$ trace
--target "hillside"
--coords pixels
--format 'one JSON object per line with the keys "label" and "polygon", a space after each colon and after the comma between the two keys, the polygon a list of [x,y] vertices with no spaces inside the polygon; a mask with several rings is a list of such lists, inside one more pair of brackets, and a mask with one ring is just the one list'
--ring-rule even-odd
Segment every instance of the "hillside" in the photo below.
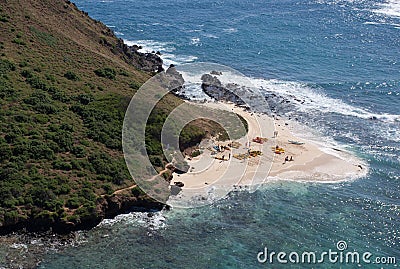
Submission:
{"label": "hillside", "polygon": [[[17,1],[2,1],[0,5],[0,160],[0,232],[4,233],[21,228],[32,230],[45,230],[51,228],[59,232],[92,227],[105,217],[111,217],[135,206],[158,208],[164,206],[151,200],[136,187],[129,189],[134,183],[126,167],[121,146],[121,131],[125,110],[136,89],[156,72],[161,70],[162,61],[154,54],[141,54],[123,44],[104,24],[91,18],[69,1],[59,0],[21,0]],[[159,105],[153,116],[163,120],[171,109],[182,101],[169,94]],[[158,170],[162,170],[165,163],[159,146],[152,154]],[[189,130],[201,138],[206,133],[194,125]],[[148,141],[156,145],[157,133]],[[115,195],[115,190],[128,189]],[[158,129],[162,122],[156,122]]]}

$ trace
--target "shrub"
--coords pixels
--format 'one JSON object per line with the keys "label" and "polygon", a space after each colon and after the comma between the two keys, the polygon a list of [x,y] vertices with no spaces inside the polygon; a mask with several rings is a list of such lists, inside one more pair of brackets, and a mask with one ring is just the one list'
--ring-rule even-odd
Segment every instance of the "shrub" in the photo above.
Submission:
{"label": "shrub", "polygon": [[[39,77],[36,76],[31,74],[31,76],[27,78],[27,83],[31,85],[32,88],[44,90],[48,90],[48,86],[47,86],[46,82],[42,81]],[[28,75],[30,74],[26,74],[24,75]]]}
{"label": "shrub", "polygon": [[22,72],[21,70],[21,75],[25,78],[31,78],[33,77],[33,73],[29,70],[23,70]]}
{"label": "shrub", "polygon": [[48,94],[40,90],[36,90],[36,91],[32,93],[29,97],[24,99],[24,102],[33,106],[41,104],[47,104],[51,102],[51,100]]}
{"label": "shrub", "polygon": [[71,150],[71,153],[75,155],[78,158],[82,158],[86,156],[86,151],[85,147],[84,147],[80,145],[76,145],[78,146],[73,146]]}
{"label": "shrub", "polygon": [[62,161],[63,160],[58,159],[56,160],[52,163],[54,169],[68,171],[72,170],[72,165],[70,163]]}
{"label": "shrub", "polygon": [[8,81],[1,77],[0,78],[0,99],[3,99],[9,97],[15,96],[16,92],[12,85]]}
{"label": "shrub", "polygon": [[112,175],[113,175],[115,171],[115,167],[113,166],[113,162],[109,155],[105,153],[96,153],[89,156],[89,161],[93,167],[97,174]]}
{"label": "shrub", "polygon": [[133,89],[134,90],[138,90],[141,86],[141,84],[139,82],[133,81],[129,84],[129,87]]}
{"label": "shrub", "polygon": [[67,200],[66,205],[66,207],[73,209],[77,209],[81,204],[81,202],[79,198],[75,196]]}
{"label": "shrub", "polygon": [[27,67],[28,66],[28,62],[25,60],[23,60],[23,61],[19,63],[19,67],[24,68],[22,67]]}
{"label": "shrub", "polygon": [[50,74],[45,74],[46,81],[47,80],[52,82],[56,82],[56,79],[54,75]]}
{"label": "shrub", "polygon": [[6,144],[0,144],[0,162],[7,160],[11,157],[12,153],[10,146]]}
{"label": "shrub", "polygon": [[84,206],[80,208],[76,211],[76,213],[79,217],[81,219],[92,219],[93,217],[97,217],[96,209],[95,205],[88,204],[84,204]]}
{"label": "shrub", "polygon": [[50,202],[56,198],[55,194],[50,190],[46,187],[40,184],[39,185],[33,186],[30,190],[30,196],[32,197],[34,205],[40,207],[45,207],[47,202]]}
{"label": "shrub", "polygon": [[5,137],[6,142],[10,144],[11,143],[15,142],[17,138],[21,136],[22,134],[21,130],[20,130],[17,128],[12,128],[12,129],[8,131],[9,132],[5,135],[4,139]]}
{"label": "shrub", "polygon": [[83,105],[87,105],[94,100],[94,99],[93,95],[89,94],[81,94],[79,95],[78,95],[76,99]]}
{"label": "shrub", "polygon": [[152,164],[153,165],[157,167],[161,167],[163,166],[162,159],[158,156],[150,156],[149,159]]}
{"label": "shrub", "polygon": [[50,160],[54,159],[54,153],[52,149],[47,146],[49,145],[47,145],[40,140],[34,140],[30,142],[29,147],[30,158],[35,159],[45,159]]}
{"label": "shrub", "polygon": [[62,91],[56,88],[52,87],[47,91],[50,93],[53,100],[56,100],[61,102],[66,103],[70,101],[70,98]]}
{"label": "shrub", "polygon": [[73,170],[81,170],[82,168],[79,161],[75,159],[72,159],[71,161],[71,165]]}
{"label": "shrub", "polygon": [[94,71],[97,76],[106,78],[114,80],[116,76],[116,71],[114,69],[107,67],[106,68],[98,69]]}
{"label": "shrub", "polygon": [[182,152],[184,150],[183,149],[187,147],[194,146],[199,143],[200,143],[203,138],[204,138],[206,134],[204,130],[199,127],[196,126],[186,125],[181,132],[179,138],[179,145]]}
{"label": "shrub", "polygon": [[102,187],[106,194],[111,195],[113,193],[113,189],[111,184],[110,183],[106,183],[102,185]]}
{"label": "shrub", "polygon": [[0,15],[0,22],[9,22],[9,16],[1,14]]}
{"label": "shrub", "polygon": [[0,59],[0,76],[6,73],[7,72],[11,71],[15,71],[16,69],[15,64],[11,62],[8,60],[4,59]]}
{"label": "shrub", "polygon": [[129,74],[126,70],[120,69],[119,74],[120,75],[127,77],[129,77]]}
{"label": "shrub", "polygon": [[26,44],[23,40],[19,38],[14,38],[16,39],[13,39],[12,43],[16,43],[14,44],[25,46]]}
{"label": "shrub", "polygon": [[136,197],[140,196],[145,194],[145,192],[137,186],[131,190],[132,194]]}
{"label": "shrub", "polygon": [[201,151],[200,150],[196,150],[191,153],[191,157],[196,157],[200,155],[201,155]]}
{"label": "shrub", "polygon": [[20,123],[29,122],[30,120],[30,118],[28,116],[24,115],[17,115],[15,116],[14,117],[15,121]]}
{"label": "shrub", "polygon": [[70,193],[71,189],[71,188],[68,184],[64,183],[58,186],[54,192],[56,193],[54,194],[61,195],[65,195]]}
{"label": "shrub", "polygon": [[93,201],[95,200],[97,196],[96,195],[93,191],[92,189],[93,188],[86,187],[82,188],[79,192],[79,197],[82,197],[89,201]]}
{"label": "shrub", "polygon": [[46,104],[42,103],[34,106],[34,108],[37,112],[42,113],[49,115],[50,114],[54,114],[58,113],[59,110],[57,106],[50,104]]}
{"label": "shrub", "polygon": [[12,211],[6,211],[4,215],[4,222],[7,223],[16,223],[20,217],[19,212],[15,210],[10,210]]}
{"label": "shrub", "polygon": [[49,139],[53,141],[58,145],[58,150],[56,151],[63,152],[67,152],[71,150],[73,145],[73,138],[70,132],[60,129],[55,132],[51,132],[46,134],[44,138]]}
{"label": "shrub", "polygon": [[64,75],[64,77],[68,79],[69,80],[74,81],[78,81],[79,79],[79,78],[75,73],[71,71],[67,71]]}

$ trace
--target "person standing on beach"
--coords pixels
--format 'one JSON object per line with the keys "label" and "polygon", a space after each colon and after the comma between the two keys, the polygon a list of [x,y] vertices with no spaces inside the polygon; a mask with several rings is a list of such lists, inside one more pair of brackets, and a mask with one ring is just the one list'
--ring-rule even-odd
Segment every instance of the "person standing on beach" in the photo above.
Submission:
{"label": "person standing on beach", "polygon": [[289,162],[289,157],[287,156],[286,156],[283,164],[285,164],[288,160]]}

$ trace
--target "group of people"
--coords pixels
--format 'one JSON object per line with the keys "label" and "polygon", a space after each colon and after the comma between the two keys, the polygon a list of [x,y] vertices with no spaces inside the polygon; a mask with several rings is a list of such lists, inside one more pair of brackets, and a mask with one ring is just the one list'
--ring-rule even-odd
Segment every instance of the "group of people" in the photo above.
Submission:
{"label": "group of people", "polygon": [[293,156],[290,156],[290,160],[288,155],[287,157],[286,155],[284,163],[282,164],[284,164],[289,161],[294,161]]}

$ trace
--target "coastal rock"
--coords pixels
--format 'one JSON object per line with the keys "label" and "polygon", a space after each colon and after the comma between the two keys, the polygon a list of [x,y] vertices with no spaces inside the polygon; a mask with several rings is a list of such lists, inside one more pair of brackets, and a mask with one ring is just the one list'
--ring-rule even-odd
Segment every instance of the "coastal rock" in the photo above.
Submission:
{"label": "coastal rock", "polygon": [[225,101],[232,102],[238,105],[243,105],[246,103],[239,97],[245,94],[245,90],[238,85],[233,83],[228,84],[224,86],[217,77],[209,74],[204,74],[201,78],[202,82],[201,86],[204,92],[209,96],[219,101]]}
{"label": "coastal rock", "polygon": [[[99,43],[107,47],[109,47],[112,52],[117,55],[121,55],[124,60],[128,63],[132,65],[141,70],[148,72],[159,72],[163,71],[163,66],[162,68],[163,61],[156,52],[152,53],[143,53],[138,51],[143,48],[137,45],[127,46],[122,39],[118,39],[116,45],[110,42],[105,38],[101,38]],[[108,28],[102,31],[105,36],[114,36],[114,33]]]}
{"label": "coastal rock", "polygon": [[174,196],[178,195],[181,191],[182,190],[181,187],[174,185],[172,185],[171,188],[171,195]]}
{"label": "coastal rock", "polygon": [[10,232],[24,229],[30,232],[38,232],[50,230],[59,234],[67,234],[73,231],[90,229],[98,225],[104,218],[112,218],[120,214],[134,211],[161,210],[169,207],[159,202],[155,201],[148,197],[144,196],[133,196],[116,195],[112,196],[106,196],[98,199],[96,209],[86,215],[71,221],[64,219],[54,219],[50,213],[43,212],[40,214],[35,216],[34,212],[29,216],[23,219],[19,218],[13,219],[6,219],[8,220],[0,224],[0,235],[10,234]]}
{"label": "coastal rock", "polygon": [[159,72],[163,71],[163,66],[162,68],[163,61],[156,52],[152,53],[143,53],[138,51],[143,47],[137,45],[129,46],[124,43],[122,39],[119,39],[118,48],[123,52],[126,57],[125,58],[129,63],[144,71],[153,72]]}
{"label": "coastal rock", "polygon": [[97,211],[98,215],[101,216],[101,219],[108,218],[112,218],[120,214],[134,211],[132,209],[142,208],[142,211],[149,210],[159,210],[164,209],[165,205],[156,201],[152,200],[147,197],[143,197],[139,196],[139,197],[119,195],[115,195],[113,196],[105,197],[98,200]]}
{"label": "coastal rock", "polygon": [[184,187],[184,183],[182,182],[175,182],[175,184],[174,182],[175,186],[182,187],[180,188]]}
{"label": "coastal rock", "polygon": [[184,82],[185,82],[183,76],[178,72],[173,64],[171,64],[165,73],[168,81],[168,90],[169,88],[172,92],[173,93],[177,95],[177,92],[181,89],[182,89]]}
{"label": "coastal rock", "polygon": [[222,72],[221,71],[217,71],[213,70],[209,73],[212,75],[222,75]]}

